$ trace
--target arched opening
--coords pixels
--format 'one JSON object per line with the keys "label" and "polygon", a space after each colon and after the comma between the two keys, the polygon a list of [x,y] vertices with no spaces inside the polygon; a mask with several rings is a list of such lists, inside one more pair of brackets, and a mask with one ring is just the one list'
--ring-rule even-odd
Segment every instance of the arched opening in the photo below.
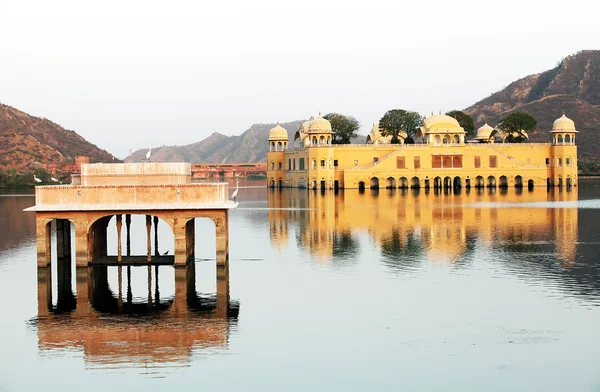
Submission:
{"label": "arched opening", "polygon": [[475,182],[475,187],[478,188],[483,188],[485,186],[484,179],[482,176],[477,176]]}
{"label": "arched opening", "polygon": [[275,187],[275,182],[274,178],[271,178],[269,184],[270,187],[273,188]]}
{"label": "arched opening", "polygon": [[415,176],[416,177],[412,177],[411,182],[411,188],[414,189],[419,189],[420,187],[420,180],[419,178]]}
{"label": "arched opening", "polygon": [[444,179],[444,188],[449,189],[447,188],[452,188],[452,178],[448,176],[447,175]]}
{"label": "arched opening", "polygon": [[373,189],[379,189],[379,179],[376,177],[372,177],[371,180],[370,188]]}
{"label": "arched opening", "polygon": [[462,187],[461,178],[459,176],[455,176],[453,180],[453,187],[456,189],[458,189]]}
{"label": "arched opening", "polygon": [[522,176],[518,175],[516,176],[515,177],[515,188],[522,188],[523,186],[523,181]]}
{"label": "arched opening", "polygon": [[444,145],[445,144],[448,144],[449,142],[449,138],[448,136],[444,136],[442,141]]}
{"label": "arched opening", "polygon": [[454,135],[454,143],[456,144],[460,144],[460,139],[459,135]]}
{"label": "arched opening", "polygon": [[283,181],[280,177],[278,180],[278,188],[280,188],[280,190],[283,186]]}
{"label": "arched opening", "polygon": [[504,188],[508,187],[508,181],[507,177],[503,175],[499,179],[499,187]]}
{"label": "arched opening", "polygon": [[312,138],[311,144],[313,145],[317,145],[317,138],[318,137],[314,136]]}
{"label": "arched opening", "polygon": [[399,180],[399,188],[405,189],[408,188],[409,184],[408,183],[408,179],[405,177],[401,177]]}
{"label": "arched opening", "polygon": [[365,188],[365,183],[364,181],[360,181],[358,184],[358,187],[359,191],[364,192]]}
{"label": "arched opening", "polygon": [[324,145],[326,144],[326,140],[325,136],[321,135],[319,139],[319,143],[320,145]]}
{"label": "arched opening", "polygon": [[571,141],[571,138],[569,134],[567,134],[564,139],[565,141],[565,143],[569,143],[570,145]]}
{"label": "arched opening", "polygon": [[441,144],[441,139],[440,135],[435,135],[434,138],[434,144],[437,145]]}
{"label": "arched opening", "polygon": [[562,144],[563,142],[563,138],[562,134],[559,134],[557,138],[557,142],[558,144]]}
{"label": "arched opening", "polygon": [[279,143],[278,141],[276,151],[283,151],[283,145],[280,141]]}
{"label": "arched opening", "polygon": [[386,187],[387,189],[396,188],[396,181],[394,177],[388,177],[386,181]]}
{"label": "arched opening", "polygon": [[[151,256],[174,255],[174,236],[173,231],[169,223],[160,217],[140,214],[130,214],[121,216],[122,226],[120,231],[122,248],[122,256],[129,256],[134,255],[141,256],[147,256],[149,251]],[[118,256],[118,239],[117,218],[113,219],[113,216],[107,216],[98,220],[91,225],[90,230],[90,238],[94,235],[93,232],[102,231],[102,226],[106,225],[106,237],[107,245],[105,255],[112,256]],[[89,247],[93,247],[92,243]]]}
{"label": "arched opening", "polygon": [[496,178],[493,176],[488,176],[487,181],[487,186],[490,188],[495,188],[496,186]]}
{"label": "arched opening", "polygon": [[442,188],[442,180],[440,176],[434,178],[434,189],[435,187],[437,189]]}
{"label": "arched opening", "polygon": [[566,181],[566,187],[569,188],[570,188],[572,184],[571,177],[569,176],[567,176]]}
{"label": "arched opening", "polygon": [[326,188],[326,180],[324,179],[323,178],[320,182],[320,188],[321,190],[325,190]]}
{"label": "arched opening", "polygon": [[534,180],[530,179],[528,181],[528,187],[529,189],[533,189],[534,187]]}

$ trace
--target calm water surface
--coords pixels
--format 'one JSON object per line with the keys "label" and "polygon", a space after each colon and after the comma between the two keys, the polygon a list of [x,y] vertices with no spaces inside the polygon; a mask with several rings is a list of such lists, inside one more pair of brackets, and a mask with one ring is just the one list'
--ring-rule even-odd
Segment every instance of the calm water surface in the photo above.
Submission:
{"label": "calm water surface", "polygon": [[[240,207],[230,215],[230,272],[215,271],[214,224],[205,218],[196,220],[196,263],[187,276],[169,267],[98,268],[64,274],[54,259],[52,269],[37,270],[34,214],[21,211],[35,202],[32,196],[0,195],[0,391],[58,390],[163,390],[186,387],[209,391],[232,390],[343,390],[524,390],[591,391],[600,389],[600,185],[590,182],[568,192],[537,190],[451,193],[349,190],[338,194],[296,190],[267,190],[249,182],[239,190]],[[132,254],[145,254],[144,217],[134,215]],[[159,251],[172,253],[173,236],[165,222],[159,223]],[[109,227],[109,254],[116,254],[116,232],[114,218]]]}

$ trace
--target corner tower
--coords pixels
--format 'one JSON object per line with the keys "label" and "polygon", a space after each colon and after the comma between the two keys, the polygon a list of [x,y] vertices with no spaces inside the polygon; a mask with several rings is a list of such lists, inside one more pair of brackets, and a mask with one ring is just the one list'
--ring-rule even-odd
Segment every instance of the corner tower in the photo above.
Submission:
{"label": "corner tower", "polygon": [[552,169],[552,177],[548,177],[548,185],[563,186],[563,185],[568,187],[577,185],[577,147],[575,141],[577,132],[574,121],[570,119],[564,114],[560,118],[554,121],[551,133],[552,137],[552,155],[550,165]]}
{"label": "corner tower", "polygon": [[288,135],[287,130],[277,123],[277,125],[270,130],[268,138],[269,150],[267,153],[267,171],[268,187],[283,187],[285,164],[285,152],[288,146]]}

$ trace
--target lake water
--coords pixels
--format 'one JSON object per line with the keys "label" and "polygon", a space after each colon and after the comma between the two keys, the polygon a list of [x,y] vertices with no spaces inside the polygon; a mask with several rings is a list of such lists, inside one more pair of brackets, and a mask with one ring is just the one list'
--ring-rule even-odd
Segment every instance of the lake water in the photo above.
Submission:
{"label": "lake water", "polygon": [[[36,268],[35,215],[21,210],[34,204],[33,196],[0,195],[0,391],[66,390],[174,390],[185,387],[208,391],[308,391],[425,390],[429,391],[504,390],[600,391],[600,183],[589,182],[568,191],[464,190],[459,194],[415,191],[317,192],[302,190],[272,190],[250,183],[241,184],[238,209],[230,213],[230,267],[228,273],[215,270],[214,226],[210,220],[196,220],[196,264],[183,276],[172,267],[103,267],[61,275],[55,259],[50,270]],[[145,255],[144,217],[133,216],[132,253]],[[172,251],[172,233],[164,222],[159,225],[159,252]],[[109,254],[117,253],[114,219],[109,227]]]}

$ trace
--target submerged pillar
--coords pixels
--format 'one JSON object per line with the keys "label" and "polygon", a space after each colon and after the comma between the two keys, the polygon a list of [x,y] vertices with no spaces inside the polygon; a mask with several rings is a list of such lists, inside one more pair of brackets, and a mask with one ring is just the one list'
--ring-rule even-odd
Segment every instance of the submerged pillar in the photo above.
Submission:
{"label": "submerged pillar", "polygon": [[125,217],[126,225],[126,246],[127,256],[131,256],[131,245],[130,234],[131,218],[131,214],[126,214],[126,219]]}
{"label": "submerged pillar", "polygon": [[88,316],[92,314],[92,309],[91,307],[93,291],[93,267],[86,267],[84,268],[76,268],[76,301],[75,314],[78,316]]}
{"label": "submerged pillar", "polygon": [[91,259],[93,242],[92,239],[92,235],[88,233],[87,228],[87,222],[76,222],[75,226],[76,256],[76,267],[87,267],[89,262]]}
{"label": "submerged pillar", "polygon": [[117,261],[120,262],[122,261],[122,241],[121,237],[122,221],[122,215],[118,214],[120,215],[116,215],[116,223],[118,242],[118,252]]}
{"label": "submerged pillar", "polygon": [[155,244],[155,256],[159,256],[158,236],[158,224],[159,220],[157,216],[154,216],[153,220],[154,224],[154,232],[155,236],[154,238]]}
{"label": "submerged pillar", "polygon": [[146,215],[146,219],[147,239],[147,261],[151,261],[151,217],[150,215]]}
{"label": "submerged pillar", "polygon": [[217,291],[216,296],[217,301],[216,314],[219,317],[226,317],[228,312],[230,296],[229,277],[229,270],[228,266],[221,266],[217,265],[216,272],[217,283],[216,286]]}
{"label": "submerged pillar", "polygon": [[222,210],[224,211],[219,211],[219,215],[214,220],[216,227],[216,262],[217,266],[228,266],[229,248],[228,215],[228,210]]}
{"label": "submerged pillar", "polygon": [[37,263],[38,267],[41,268],[49,266],[51,263],[51,220],[43,219],[36,219],[36,231]]}
{"label": "submerged pillar", "polygon": [[181,267],[186,266],[191,255],[193,255],[193,250],[190,245],[193,241],[193,225],[194,219],[186,218],[175,218],[173,226],[174,242],[174,267]]}
{"label": "submerged pillar", "polygon": [[71,255],[71,243],[70,224],[69,220],[65,219],[56,219],[56,230],[57,258],[66,258],[70,259]]}

